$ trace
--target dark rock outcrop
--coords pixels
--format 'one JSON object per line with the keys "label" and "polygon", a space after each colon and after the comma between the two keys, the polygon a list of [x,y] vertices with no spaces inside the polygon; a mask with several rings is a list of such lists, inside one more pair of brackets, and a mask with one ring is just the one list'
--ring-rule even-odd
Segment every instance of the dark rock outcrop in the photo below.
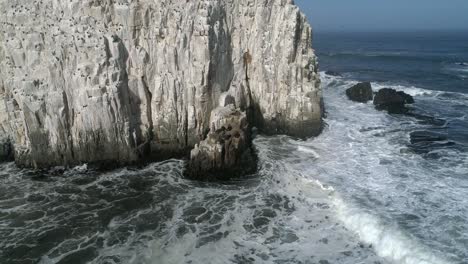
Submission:
{"label": "dark rock outcrop", "polygon": [[448,147],[452,147],[456,145],[456,143],[450,140],[447,134],[445,134],[438,132],[429,131],[415,131],[410,133],[410,142],[409,147],[414,153],[422,154],[426,157],[431,159],[441,157],[436,153],[431,152],[436,149],[443,149]]}
{"label": "dark rock outcrop", "polygon": [[350,88],[346,90],[346,94],[349,99],[353,101],[364,103],[365,103],[372,100],[373,98],[373,94],[372,87],[370,82],[362,82],[364,83],[359,83]]}
{"label": "dark rock outcrop", "polygon": [[328,71],[325,72],[326,75],[335,76],[342,76],[339,72],[333,71],[328,70]]}
{"label": "dark rock outcrop", "polygon": [[0,139],[0,162],[13,160],[14,153],[12,145],[9,139]]}
{"label": "dark rock outcrop", "polygon": [[448,140],[446,135],[434,132],[426,131],[415,131],[411,133],[410,134],[410,140],[411,144],[414,144],[422,142],[432,142]]}
{"label": "dark rock outcrop", "polygon": [[377,110],[385,110],[389,112],[389,113],[400,114],[408,112],[408,107],[407,109],[406,104],[411,104],[415,102],[411,95],[409,95],[403,92],[388,88],[385,88],[378,91],[375,96],[373,102]]}
{"label": "dark rock outcrop", "polygon": [[235,109],[233,105],[225,107],[221,107],[213,111],[211,118],[211,130],[208,134],[206,139],[197,144],[191,152],[191,156],[186,173],[189,178],[200,180],[224,180],[254,172],[256,168],[256,158],[253,152],[250,135],[250,129],[245,112]]}
{"label": "dark rock outcrop", "polygon": [[403,98],[404,99],[404,103],[407,104],[411,104],[415,103],[414,98],[412,96],[401,91],[397,91],[397,94]]}

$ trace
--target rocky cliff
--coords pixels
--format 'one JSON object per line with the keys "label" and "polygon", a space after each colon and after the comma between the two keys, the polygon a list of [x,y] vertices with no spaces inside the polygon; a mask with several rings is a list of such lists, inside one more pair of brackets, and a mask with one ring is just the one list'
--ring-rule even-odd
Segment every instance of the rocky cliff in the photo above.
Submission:
{"label": "rocky cliff", "polygon": [[311,29],[304,16],[291,0],[68,0],[0,0],[1,19],[0,34],[0,139],[4,142],[12,142],[16,162],[21,165],[39,167],[58,165],[72,165],[85,162],[112,162],[127,164],[143,159],[164,159],[186,153],[198,143],[206,139],[216,120],[211,120],[213,110],[229,106],[245,113],[250,124],[269,134],[282,133],[300,137],[316,135],[321,127],[321,91],[316,58],[311,47]]}

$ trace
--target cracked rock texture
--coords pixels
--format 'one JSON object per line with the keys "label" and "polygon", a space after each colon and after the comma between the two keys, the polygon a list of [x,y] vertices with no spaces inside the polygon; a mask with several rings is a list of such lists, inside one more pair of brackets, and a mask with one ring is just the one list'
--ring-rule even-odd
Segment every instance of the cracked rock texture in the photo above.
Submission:
{"label": "cracked rock texture", "polygon": [[251,142],[249,125],[245,111],[241,112],[235,108],[233,104],[224,107],[219,107],[213,110],[211,114],[211,128],[206,139],[195,145],[195,148],[191,151],[191,155],[187,173],[189,177],[197,179],[229,179],[229,178],[247,174],[256,170],[256,159],[253,151],[251,147]]}
{"label": "cracked rock texture", "polygon": [[304,16],[291,0],[141,0],[137,1],[119,0],[0,0],[0,134],[0,138],[9,138],[13,145],[16,162],[21,165],[37,167],[78,164],[83,162],[128,164],[143,159],[163,159],[186,153],[209,135],[213,110],[230,105],[241,112],[245,112],[249,122],[264,132],[304,137],[318,134],[321,127],[321,91],[316,58],[311,47],[311,29]]}

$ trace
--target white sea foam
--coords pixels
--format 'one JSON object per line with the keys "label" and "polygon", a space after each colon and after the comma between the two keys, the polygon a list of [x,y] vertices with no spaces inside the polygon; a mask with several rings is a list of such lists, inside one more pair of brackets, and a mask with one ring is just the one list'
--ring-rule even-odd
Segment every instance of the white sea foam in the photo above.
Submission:
{"label": "white sea foam", "polygon": [[[354,234],[345,230],[340,222],[334,217],[335,210],[328,196],[333,192],[333,188],[307,176],[301,165],[302,161],[316,158],[316,152],[309,147],[297,148],[288,137],[260,137],[255,140],[261,164],[259,183],[253,188],[201,188],[193,186],[189,192],[179,195],[174,207],[177,208],[168,224],[168,231],[155,240],[152,247],[151,263],[184,263],[188,261],[195,263],[306,263],[310,261],[349,264],[361,263],[388,262],[377,256],[369,247],[360,247],[360,242]],[[196,222],[187,217],[187,212],[198,206],[203,206],[210,217]],[[217,232],[223,234],[209,242],[202,242]],[[181,236],[178,230],[186,226],[186,232]],[[222,217],[216,221],[214,215],[219,213]]]}
{"label": "white sea foam", "polygon": [[380,83],[376,82],[378,83],[372,83],[373,89],[375,91],[377,91],[383,88],[389,88],[394,89],[398,91],[402,91],[412,96],[422,96],[435,95],[439,93],[441,93],[441,91],[437,91],[420,88],[413,86],[396,85],[394,84]]}
{"label": "white sea foam", "polygon": [[[254,143],[258,151],[260,167],[257,177],[229,184],[214,184],[193,182],[181,177],[185,162],[175,160],[152,164],[142,169],[127,168],[104,173],[89,172],[86,167],[71,169],[68,177],[56,177],[46,182],[32,181],[12,164],[0,164],[3,190],[9,195],[0,196],[2,208],[13,211],[12,218],[42,209],[48,212],[47,218],[28,221],[28,227],[0,231],[4,239],[0,241],[0,246],[10,245],[30,236],[27,241],[37,241],[38,237],[33,235],[61,226],[63,222],[84,221],[77,231],[84,233],[65,240],[44,253],[43,263],[57,263],[80,248],[98,244],[93,239],[99,238],[103,245],[97,248],[98,257],[90,263],[219,263],[327,263],[354,264],[358,263],[445,264],[449,261],[460,264],[468,258],[466,251],[466,231],[468,227],[468,182],[466,178],[468,156],[454,149],[441,149],[436,152],[444,158],[427,160],[408,150],[409,132],[424,127],[410,118],[392,116],[374,109],[372,104],[349,103],[344,91],[355,81],[322,73],[325,101],[329,112],[324,133],[318,137],[307,141],[297,141],[285,136],[268,137],[258,136]],[[438,92],[398,87],[438,106],[445,107],[454,100],[461,105],[460,97],[445,93],[435,96]],[[7,226],[11,220],[4,216],[0,221],[0,225]],[[24,200],[38,196],[25,206]],[[99,228],[102,219],[106,224]],[[92,228],[105,230],[97,232]]]}
{"label": "white sea foam", "polygon": [[320,157],[317,152],[313,149],[305,146],[298,146],[298,151],[306,152],[307,153],[312,154],[315,158],[319,158]]}
{"label": "white sea foam", "polygon": [[422,245],[416,240],[410,237],[395,226],[390,226],[386,224],[376,216],[370,213],[365,211],[361,208],[351,205],[343,200],[335,191],[333,187],[326,187],[323,183],[318,180],[306,180],[307,182],[318,185],[322,190],[330,192],[334,207],[337,213],[338,219],[350,230],[356,233],[363,242],[373,246],[378,255],[394,263],[405,264],[449,264],[450,262],[439,257],[432,253],[430,249]]}
{"label": "white sea foam", "polygon": [[[431,96],[436,95],[442,93],[442,91],[432,90],[421,88],[414,86],[408,86],[402,85],[383,82],[372,82],[372,86],[374,93],[381,89],[385,88],[389,88],[394,89],[398,91],[402,91],[411,95],[412,96]],[[347,80],[339,76],[334,76],[328,75],[321,71],[321,77],[324,82],[324,86],[328,86],[333,82],[341,82],[346,85],[350,86],[358,83],[359,81]]]}
{"label": "white sea foam", "polygon": [[405,264],[447,264],[449,262],[440,258],[432,253],[429,249],[423,246],[416,240],[411,238],[396,227],[385,224],[377,217],[358,208],[354,208],[339,198],[334,199],[340,220],[344,223],[347,228],[357,233],[363,242],[371,244],[379,255],[396,263]]}
{"label": "white sea foam", "polygon": [[[377,254],[393,263],[416,264],[465,263],[461,260],[468,258],[466,250],[466,240],[461,230],[468,228],[468,202],[462,198],[468,195],[466,176],[468,155],[456,149],[436,149],[429,153],[443,158],[437,159],[426,159],[408,149],[410,131],[427,129],[429,125],[420,123],[409,117],[397,117],[375,110],[371,104],[350,103],[344,91],[358,81],[322,74],[325,101],[328,111],[327,126],[323,134],[311,141],[297,143],[297,150],[304,155],[309,155],[307,149],[313,149],[319,158],[312,165],[307,157],[304,162],[304,171],[318,181],[319,186],[331,186],[335,190],[331,196],[338,218],[351,231],[357,234],[362,241],[372,245]],[[444,109],[445,113],[454,106],[464,104],[466,97],[462,94],[427,90],[416,87],[409,87],[376,82],[372,84],[375,90],[383,88],[392,88],[418,97],[416,107],[428,105],[434,110]]]}

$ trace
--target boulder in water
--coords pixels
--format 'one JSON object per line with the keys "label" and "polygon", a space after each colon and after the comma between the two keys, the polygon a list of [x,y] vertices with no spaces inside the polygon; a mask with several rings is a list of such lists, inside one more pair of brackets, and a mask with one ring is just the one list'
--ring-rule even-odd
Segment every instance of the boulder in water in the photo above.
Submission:
{"label": "boulder in water", "polygon": [[409,110],[406,108],[406,104],[411,104],[415,102],[412,96],[403,92],[388,88],[383,88],[376,93],[373,102],[377,110],[385,110],[391,113],[405,113]]}
{"label": "boulder in water", "polygon": [[415,131],[410,133],[410,141],[409,148],[416,153],[425,155],[424,157],[432,159],[436,159],[440,157],[438,154],[433,152],[433,150],[438,149],[442,149],[452,147],[456,145],[456,143],[450,140],[446,134],[442,134],[437,132],[427,131]]}
{"label": "boulder in water", "polygon": [[370,82],[362,82],[364,83],[359,83],[350,88],[346,90],[346,94],[349,99],[353,101],[365,103],[373,99],[373,94],[372,87]]}
{"label": "boulder in water", "polygon": [[191,152],[190,159],[186,173],[189,178],[200,180],[225,180],[254,172],[256,168],[256,159],[251,146],[250,133],[249,125],[247,120],[246,113],[234,108],[233,104],[225,107],[220,107],[214,110],[211,116],[211,130],[207,135],[206,139],[197,144]]}
{"label": "boulder in water", "polygon": [[413,144],[421,142],[431,142],[442,141],[447,140],[447,136],[439,133],[428,131],[415,131],[411,133],[410,134],[410,138],[411,144]]}

